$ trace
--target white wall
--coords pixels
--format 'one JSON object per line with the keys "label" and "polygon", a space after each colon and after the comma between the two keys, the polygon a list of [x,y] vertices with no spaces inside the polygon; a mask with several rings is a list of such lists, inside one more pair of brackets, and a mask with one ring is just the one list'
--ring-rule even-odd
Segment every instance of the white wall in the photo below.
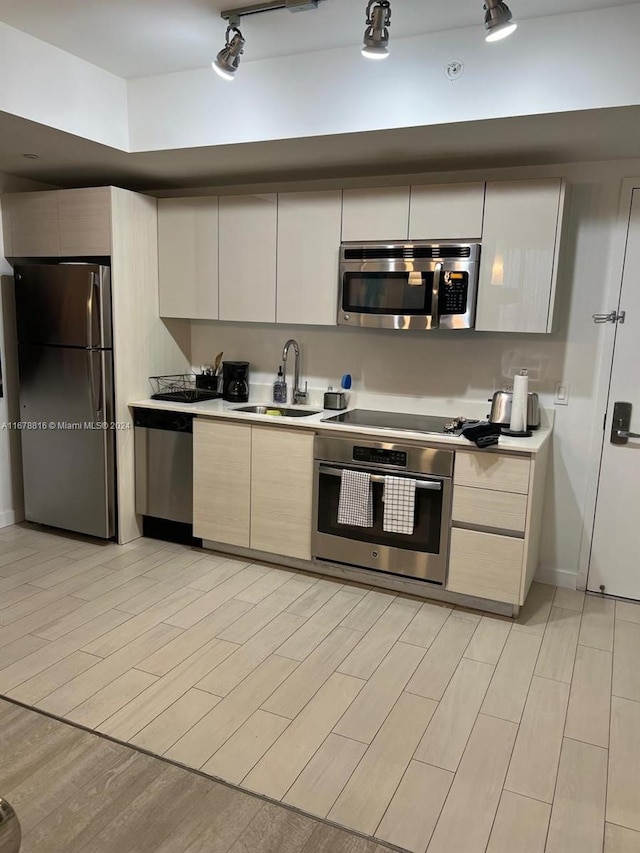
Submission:
{"label": "white wall", "polygon": [[[20,434],[5,427],[7,423],[19,421],[17,365],[12,268],[5,260],[2,231],[2,220],[0,211],[0,360],[2,368],[4,396],[0,401],[0,528],[23,519],[23,505],[20,442]],[[46,185],[0,173],[0,192],[26,191],[48,188]]]}
{"label": "white wall", "polygon": [[[640,29],[640,3],[594,11],[527,20],[513,37],[496,44],[486,44],[481,26],[393,40],[391,55],[384,63],[366,62],[355,47],[322,51],[251,62],[250,41],[236,79],[231,84],[221,80],[208,68],[128,81],[131,151],[155,150],[334,134],[636,104],[640,101],[640,58],[636,35]],[[451,60],[463,60],[466,70],[462,78],[452,84],[443,71]]]}
{"label": "white wall", "polygon": [[509,382],[515,370],[525,366],[530,369],[532,390],[539,391],[543,405],[552,406],[556,383],[562,381],[570,384],[570,405],[556,408],[551,469],[547,488],[540,575],[571,586],[577,577],[583,529],[589,532],[588,501],[592,432],[603,419],[595,401],[602,354],[612,339],[613,327],[593,325],[591,314],[611,309],[607,295],[614,225],[618,212],[621,178],[640,173],[640,160],[635,162],[591,164],[550,168],[520,169],[441,176],[435,179],[467,180],[486,175],[492,179],[564,174],[571,184],[569,210],[558,289],[556,332],[550,335],[506,335],[470,332],[403,333],[340,328],[294,327],[203,322],[192,324],[192,364],[210,363],[216,352],[224,349],[225,359],[249,359],[256,378],[270,382],[281,360],[282,345],[290,335],[300,341],[303,357],[303,377],[313,387],[325,387],[328,378],[334,383],[345,372],[353,373],[356,389],[404,396],[408,404],[414,396],[428,398],[434,414],[451,414],[452,400],[486,401],[493,391]]}
{"label": "white wall", "polygon": [[71,54],[4,24],[0,24],[0,110],[113,147],[128,150],[129,143],[126,81]]}

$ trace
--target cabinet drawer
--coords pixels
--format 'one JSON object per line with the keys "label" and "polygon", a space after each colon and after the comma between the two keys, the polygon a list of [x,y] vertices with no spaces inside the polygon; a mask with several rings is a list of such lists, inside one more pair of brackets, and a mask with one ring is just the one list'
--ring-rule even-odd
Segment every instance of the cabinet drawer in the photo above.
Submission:
{"label": "cabinet drawer", "polygon": [[459,593],[514,604],[519,604],[524,548],[524,540],[491,534],[454,528],[452,534],[447,589]]}
{"label": "cabinet drawer", "polygon": [[529,458],[520,458],[496,454],[471,453],[467,452],[456,452],[454,475],[454,485],[468,486],[487,489],[491,490],[527,494],[529,485],[530,462]]}
{"label": "cabinet drawer", "polygon": [[527,495],[457,485],[454,489],[453,502],[453,521],[481,527],[485,527],[520,533],[524,533],[526,520],[527,502]]}

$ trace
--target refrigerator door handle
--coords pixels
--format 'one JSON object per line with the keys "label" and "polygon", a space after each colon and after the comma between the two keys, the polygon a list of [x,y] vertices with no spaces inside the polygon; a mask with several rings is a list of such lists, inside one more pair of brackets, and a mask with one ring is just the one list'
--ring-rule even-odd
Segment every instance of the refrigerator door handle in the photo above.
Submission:
{"label": "refrigerator door handle", "polygon": [[87,350],[88,364],[88,368],[92,405],[95,414],[99,419],[102,412],[102,363],[100,366],[100,387],[96,395],[96,388],[94,364],[94,359],[97,354],[102,362],[102,354],[97,350]]}
{"label": "refrigerator door handle", "polygon": [[94,318],[94,294],[96,286],[96,278],[94,272],[89,275],[91,279],[89,289],[89,294],[87,304],[87,346],[91,349],[94,345],[93,332],[94,324],[93,320]]}

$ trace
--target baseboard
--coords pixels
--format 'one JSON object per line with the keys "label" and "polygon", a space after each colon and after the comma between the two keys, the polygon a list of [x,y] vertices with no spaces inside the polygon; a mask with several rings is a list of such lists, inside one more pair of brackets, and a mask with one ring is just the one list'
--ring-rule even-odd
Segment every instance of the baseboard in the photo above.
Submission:
{"label": "baseboard", "polygon": [[577,589],[577,573],[566,570],[558,569],[539,569],[534,579],[537,582],[548,584],[564,588],[573,589]]}
{"label": "baseboard", "polygon": [[13,525],[22,520],[22,517],[16,512],[12,510],[8,511],[0,512],[0,528],[7,527]]}

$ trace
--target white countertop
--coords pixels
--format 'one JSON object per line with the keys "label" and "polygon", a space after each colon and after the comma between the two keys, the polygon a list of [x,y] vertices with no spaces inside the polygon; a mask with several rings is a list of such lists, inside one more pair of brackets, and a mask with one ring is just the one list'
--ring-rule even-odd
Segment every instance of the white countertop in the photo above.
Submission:
{"label": "white countertop", "polygon": [[[147,399],[129,403],[132,407],[189,413],[199,417],[221,418],[291,428],[310,429],[315,432],[330,431],[335,433],[364,435],[387,440],[419,442],[424,446],[446,447],[479,451],[475,444],[460,436],[348,425],[334,422],[323,422],[322,419],[341,413],[336,411],[318,411],[318,406],[295,406],[300,410],[318,412],[307,417],[288,417],[239,412],[238,409],[248,405],[271,405],[262,392],[251,395],[249,403],[233,404],[220,399],[192,404]],[[498,444],[481,452],[507,451],[518,453],[535,454],[544,446],[552,431],[553,413],[541,408],[541,427],[529,438],[516,438],[501,436]],[[380,411],[410,412],[424,414],[438,414],[447,417],[452,415],[436,411],[430,404],[430,410],[417,411],[415,401],[408,403],[405,409],[398,407],[398,398],[381,398],[376,405],[370,396],[358,395],[357,406],[353,399],[356,395],[352,393],[347,411],[355,408],[374,409]],[[487,403],[471,403],[462,401],[454,410],[469,417],[482,418],[486,416]],[[480,414],[480,406],[484,413]]]}

